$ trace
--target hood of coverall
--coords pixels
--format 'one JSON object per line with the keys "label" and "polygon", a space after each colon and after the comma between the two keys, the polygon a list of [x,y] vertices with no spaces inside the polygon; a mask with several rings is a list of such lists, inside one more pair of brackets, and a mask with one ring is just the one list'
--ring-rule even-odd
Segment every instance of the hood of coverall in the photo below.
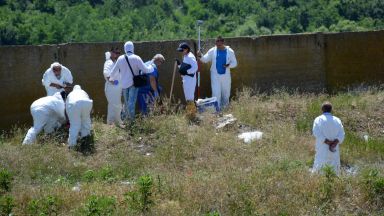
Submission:
{"label": "hood of coverall", "polygon": [[77,90],[81,90],[81,89],[80,85],[76,85],[73,87],[73,91]]}
{"label": "hood of coverall", "polygon": [[134,51],[134,46],[132,42],[130,41],[129,41],[125,43],[124,46],[125,53],[132,53],[133,55]]}

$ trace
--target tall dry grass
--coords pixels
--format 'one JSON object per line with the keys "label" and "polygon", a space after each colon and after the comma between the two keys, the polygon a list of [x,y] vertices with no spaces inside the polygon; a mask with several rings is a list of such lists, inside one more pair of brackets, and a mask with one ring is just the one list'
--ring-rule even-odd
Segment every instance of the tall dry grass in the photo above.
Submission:
{"label": "tall dry grass", "polygon": [[[125,130],[105,125],[100,118],[94,118],[94,127],[97,153],[87,156],[69,150],[63,144],[66,137],[59,133],[40,136],[37,144],[30,146],[20,146],[27,128],[15,128],[12,132],[1,137],[0,148],[0,166],[12,173],[11,191],[1,194],[14,198],[13,215],[23,215],[44,212],[62,215],[90,215],[91,210],[108,209],[102,214],[121,215],[316,215],[384,215],[384,200],[379,191],[384,190],[384,162],[384,92],[380,90],[353,91],[336,95],[292,93],[277,90],[271,94],[257,94],[246,88],[235,99],[225,113],[232,113],[238,120],[238,124],[225,130],[216,130],[213,125],[218,117],[204,113],[202,122],[198,125],[189,123],[184,117],[183,112],[167,110],[167,114],[150,116],[144,119],[139,119],[133,127]],[[320,105],[325,99],[334,103],[335,114],[343,121],[347,136],[341,147],[341,158],[343,166],[359,167],[356,175],[343,174],[333,179],[318,175],[313,175],[308,171],[314,160],[314,140],[311,134],[312,121],[320,112]],[[150,199],[154,202],[146,212],[132,208],[126,193],[133,192],[141,193],[137,182],[139,177],[147,174],[153,178]],[[236,137],[244,128],[248,130],[254,129],[264,132],[263,139],[246,145]],[[370,137],[367,143],[362,137],[367,133]],[[80,191],[71,190],[75,185],[80,185]]]}

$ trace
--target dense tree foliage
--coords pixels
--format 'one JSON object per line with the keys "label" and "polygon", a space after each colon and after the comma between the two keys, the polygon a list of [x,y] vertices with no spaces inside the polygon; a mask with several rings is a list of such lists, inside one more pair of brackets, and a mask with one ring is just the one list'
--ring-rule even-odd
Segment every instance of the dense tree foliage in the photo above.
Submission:
{"label": "dense tree foliage", "polygon": [[0,0],[0,44],[36,44],[74,42],[88,42],[136,40],[159,40],[185,38],[196,38],[196,20],[200,19],[205,21],[202,30],[204,37],[214,37],[219,34],[225,36],[239,36],[310,32],[331,32],[371,30],[384,28],[384,0],[378,0],[239,0]]}

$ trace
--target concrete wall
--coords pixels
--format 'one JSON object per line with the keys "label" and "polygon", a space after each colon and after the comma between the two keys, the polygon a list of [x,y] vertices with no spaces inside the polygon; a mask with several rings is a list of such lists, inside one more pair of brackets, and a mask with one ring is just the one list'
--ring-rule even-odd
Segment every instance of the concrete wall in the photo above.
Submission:
{"label": "concrete wall", "polygon": [[[384,31],[329,34],[306,34],[273,36],[230,38],[226,39],[226,43],[232,47],[236,54],[239,66],[232,71],[232,93],[246,86],[262,90],[266,90],[276,87],[284,87],[306,91],[316,92],[325,90],[336,90],[362,83],[381,83],[384,79]],[[41,82],[42,75],[55,59],[71,70],[74,77],[74,81],[82,86],[94,100],[94,111],[99,114],[106,114],[106,100],[104,94],[104,82],[102,71],[104,60],[104,52],[113,46],[122,47],[124,43],[84,43],[37,46],[0,46],[0,83],[5,87],[0,93],[1,102],[0,111],[0,129],[9,129],[12,124],[31,124],[32,119],[29,112],[30,103],[46,94]],[[168,97],[170,88],[173,68],[175,58],[181,59],[180,53],[176,52],[176,48],[181,41],[162,41],[158,42],[143,42],[135,43],[135,52],[145,60],[149,60],[157,53],[162,53],[167,61],[160,69],[160,82],[164,88],[164,92]],[[201,81],[201,92],[203,97],[211,95],[209,70],[210,64],[202,66]],[[183,100],[183,95],[180,76],[176,75],[174,94],[176,98]],[[204,40],[202,46],[205,52],[214,45],[214,40]],[[195,51],[196,45],[195,41],[187,41]]]}
{"label": "concrete wall", "polygon": [[349,87],[364,84],[369,84],[382,83],[384,80],[384,31],[377,31],[373,32],[357,32],[349,33],[327,34],[325,36],[325,50],[324,50],[326,58],[325,67],[325,71],[327,83],[326,85],[328,90],[335,91]]}

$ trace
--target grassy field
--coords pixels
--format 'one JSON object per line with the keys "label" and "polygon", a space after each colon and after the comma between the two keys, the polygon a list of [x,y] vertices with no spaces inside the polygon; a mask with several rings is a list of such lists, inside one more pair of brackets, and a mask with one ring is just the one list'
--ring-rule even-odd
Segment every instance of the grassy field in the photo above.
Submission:
{"label": "grassy field", "polygon": [[[16,128],[11,133],[3,135],[0,140],[0,215],[6,215],[11,212],[15,215],[290,215],[384,215],[384,91],[373,89],[336,94],[338,95],[289,93],[277,90],[271,94],[254,94],[249,90],[245,90],[237,96],[224,114],[231,113],[238,119],[237,125],[218,131],[213,125],[218,117],[206,113],[200,125],[190,124],[181,112],[150,116],[144,120],[140,119],[130,130],[107,126],[99,117],[94,119],[96,153],[87,156],[75,151],[70,151],[63,145],[66,137],[60,134],[39,136],[39,143],[31,146],[21,146],[27,128]],[[315,117],[321,114],[319,105],[326,100],[332,101],[336,115],[342,119],[346,132],[346,138],[341,147],[341,158],[343,167],[353,167],[358,170],[354,175],[344,172],[338,177],[329,172],[324,175],[314,175],[309,172],[314,156],[314,139],[311,134],[312,123]],[[240,131],[255,129],[264,132],[262,140],[246,144],[237,138]],[[367,143],[363,138],[364,134],[369,136]]]}

